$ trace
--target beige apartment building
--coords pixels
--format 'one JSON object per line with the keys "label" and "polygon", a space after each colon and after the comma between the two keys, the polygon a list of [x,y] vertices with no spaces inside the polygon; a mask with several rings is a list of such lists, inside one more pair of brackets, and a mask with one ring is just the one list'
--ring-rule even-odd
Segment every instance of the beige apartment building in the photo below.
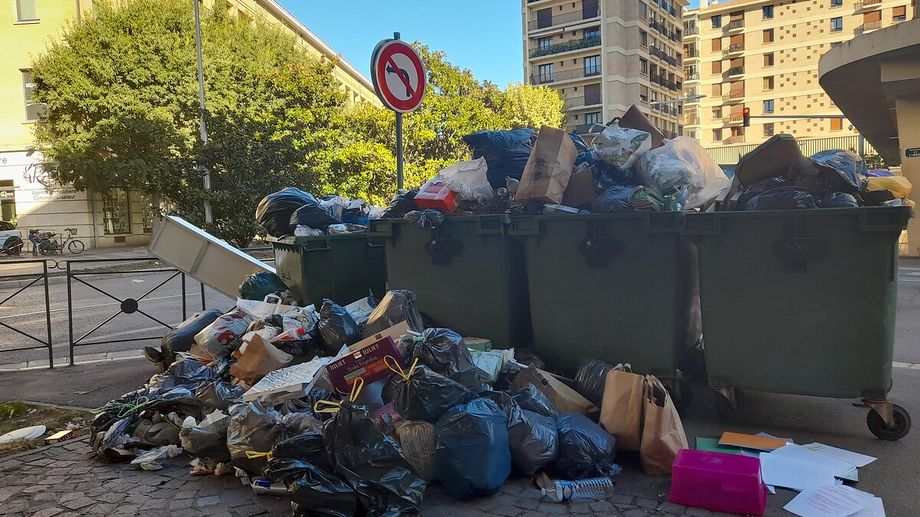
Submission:
{"label": "beige apartment building", "polygon": [[633,104],[637,104],[660,130],[671,136],[681,134],[679,104],[684,78],[682,50],[682,12],[688,0],[522,0],[522,24],[525,80],[531,84],[548,86],[559,91],[566,103],[566,128],[581,133],[589,133],[592,125],[605,123],[622,114]]}
{"label": "beige apartment building", "polygon": [[[819,59],[830,49],[853,38],[912,18],[915,10],[911,0],[736,0],[712,4],[702,0],[700,8],[685,12],[683,31],[684,37],[685,95],[703,97],[684,106],[684,134],[698,138],[706,148],[759,144],[777,132],[792,134],[800,140],[825,138],[829,144],[840,147],[842,142],[856,142],[857,134],[845,118],[808,119],[778,118],[782,116],[819,115],[842,115],[818,82]],[[743,113],[746,107],[751,115],[750,127],[743,127]]]}

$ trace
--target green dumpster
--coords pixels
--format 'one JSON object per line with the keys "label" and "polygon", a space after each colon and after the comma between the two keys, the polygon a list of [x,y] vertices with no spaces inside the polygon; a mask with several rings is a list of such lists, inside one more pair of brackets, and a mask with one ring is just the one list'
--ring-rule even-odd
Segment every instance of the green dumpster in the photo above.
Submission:
{"label": "green dumpster", "polygon": [[364,233],[269,239],[275,254],[276,273],[292,291],[302,305],[315,304],[318,308],[324,298],[328,298],[340,304],[345,305],[368,295],[369,290],[379,297],[385,295],[385,282],[386,276],[383,245]]}
{"label": "green dumpster", "polygon": [[513,218],[511,233],[525,244],[535,351],[547,364],[572,374],[584,359],[599,359],[612,364],[630,363],[636,372],[657,375],[668,381],[676,381],[678,363],[689,342],[695,343],[699,337],[689,336],[691,302],[693,270],[687,266],[692,257],[689,249],[682,245],[680,234],[682,214],[647,212],[618,214],[521,216]]}
{"label": "green dumpster", "polygon": [[407,289],[415,292],[417,308],[436,326],[448,327],[465,336],[490,339],[496,348],[523,346],[530,343],[531,335],[526,275],[521,244],[507,235],[509,219],[506,215],[483,215],[479,216],[448,216],[438,228],[419,228],[415,223],[399,219],[384,219],[371,222],[371,235],[382,237],[385,241],[388,288],[393,289]]}
{"label": "green dumpster", "polygon": [[908,413],[884,400],[890,389],[897,293],[898,239],[911,214],[908,207],[867,207],[834,209],[703,213],[687,215],[683,232],[698,242],[700,253],[700,280],[706,367],[711,385],[723,395],[718,398],[720,412],[732,412],[742,401],[740,388],[757,391],[841,398],[864,398],[870,402],[869,427],[879,438],[899,439],[910,426]]}

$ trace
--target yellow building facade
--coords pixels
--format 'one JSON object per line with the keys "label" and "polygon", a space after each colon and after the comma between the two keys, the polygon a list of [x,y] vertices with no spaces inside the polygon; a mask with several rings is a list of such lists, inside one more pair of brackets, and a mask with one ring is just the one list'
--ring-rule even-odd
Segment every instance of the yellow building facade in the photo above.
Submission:
{"label": "yellow building facade", "polygon": [[[818,65],[820,57],[834,47],[857,36],[909,20],[916,14],[912,0],[736,0],[710,4],[703,0],[699,9],[687,11],[684,18],[685,97],[703,97],[684,105],[684,134],[695,137],[707,148],[760,144],[774,134],[788,133],[801,140],[846,137],[855,142],[857,133],[845,118],[782,118],[782,116],[823,115],[838,115],[842,113],[819,84]],[[743,127],[743,112],[746,107],[751,115],[750,127]]]}
{"label": "yellow building facade", "polygon": [[[25,238],[31,228],[62,233],[69,228],[89,247],[144,245],[148,241],[153,221],[150,198],[139,192],[80,192],[67,185],[57,185],[50,181],[42,168],[42,155],[33,148],[32,126],[39,122],[42,107],[30,102],[32,86],[30,70],[32,59],[46,49],[50,41],[59,36],[69,23],[78,23],[84,16],[91,16],[93,0],[9,0],[0,5],[0,68],[0,96],[4,101],[0,108],[0,220],[15,222]],[[370,81],[274,0],[204,0],[204,8],[220,8],[246,19],[257,20],[282,28],[296,36],[305,50],[320,59],[337,60],[332,74],[351,102],[368,102],[380,105]],[[189,17],[194,7],[189,1]]]}

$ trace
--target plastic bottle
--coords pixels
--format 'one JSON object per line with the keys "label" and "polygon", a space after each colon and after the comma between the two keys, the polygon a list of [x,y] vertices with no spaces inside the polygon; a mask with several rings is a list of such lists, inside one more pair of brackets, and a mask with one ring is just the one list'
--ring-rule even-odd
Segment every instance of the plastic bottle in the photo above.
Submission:
{"label": "plastic bottle", "polygon": [[574,481],[556,480],[551,487],[542,489],[543,496],[548,498],[553,501],[558,502],[581,499],[605,499],[608,491],[612,489],[613,485],[613,481],[609,478],[603,477],[598,477]]}

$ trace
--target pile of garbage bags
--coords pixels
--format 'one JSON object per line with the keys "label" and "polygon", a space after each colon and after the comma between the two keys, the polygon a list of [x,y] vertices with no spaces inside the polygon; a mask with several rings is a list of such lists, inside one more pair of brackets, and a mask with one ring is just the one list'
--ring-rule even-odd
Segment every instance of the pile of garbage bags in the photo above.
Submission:
{"label": "pile of garbage bags", "polygon": [[913,202],[905,197],[911,192],[911,183],[902,176],[897,176],[886,170],[869,170],[861,157],[849,150],[828,150],[819,152],[810,157],[803,156],[795,139],[789,135],[781,134],[774,136],[740,159],[734,171],[735,176],[730,186],[717,196],[713,206],[714,210],[776,210],[832,208],[853,208],[863,206],[913,206]]}
{"label": "pile of garbage bags", "polygon": [[[438,483],[453,497],[464,498],[495,494],[511,475],[534,477],[543,471],[572,480],[619,474],[615,459],[615,438],[597,423],[599,408],[568,386],[524,380],[522,371],[547,373],[514,361],[514,350],[496,350],[466,347],[465,338],[449,328],[427,328],[410,291],[390,291],[379,301],[369,297],[343,306],[326,299],[321,307],[297,307],[273,301],[240,300],[232,310],[222,314],[211,311],[194,316],[168,335],[175,360],[138,389],[100,407],[91,427],[91,448],[104,461],[132,461],[144,470],[162,469],[162,462],[185,453],[195,474],[235,475],[258,489],[289,495],[294,514],[374,515],[418,513],[427,484]],[[595,401],[609,368],[600,363],[580,374],[578,382]],[[262,279],[269,289],[279,288],[269,279]]]}
{"label": "pile of garbage bags", "polygon": [[260,201],[255,214],[256,220],[265,232],[272,237],[331,235],[366,231],[370,220],[381,218],[385,209],[368,205],[361,199],[351,200],[335,195],[327,196],[320,200],[311,194],[294,187],[289,187],[268,195]]}

